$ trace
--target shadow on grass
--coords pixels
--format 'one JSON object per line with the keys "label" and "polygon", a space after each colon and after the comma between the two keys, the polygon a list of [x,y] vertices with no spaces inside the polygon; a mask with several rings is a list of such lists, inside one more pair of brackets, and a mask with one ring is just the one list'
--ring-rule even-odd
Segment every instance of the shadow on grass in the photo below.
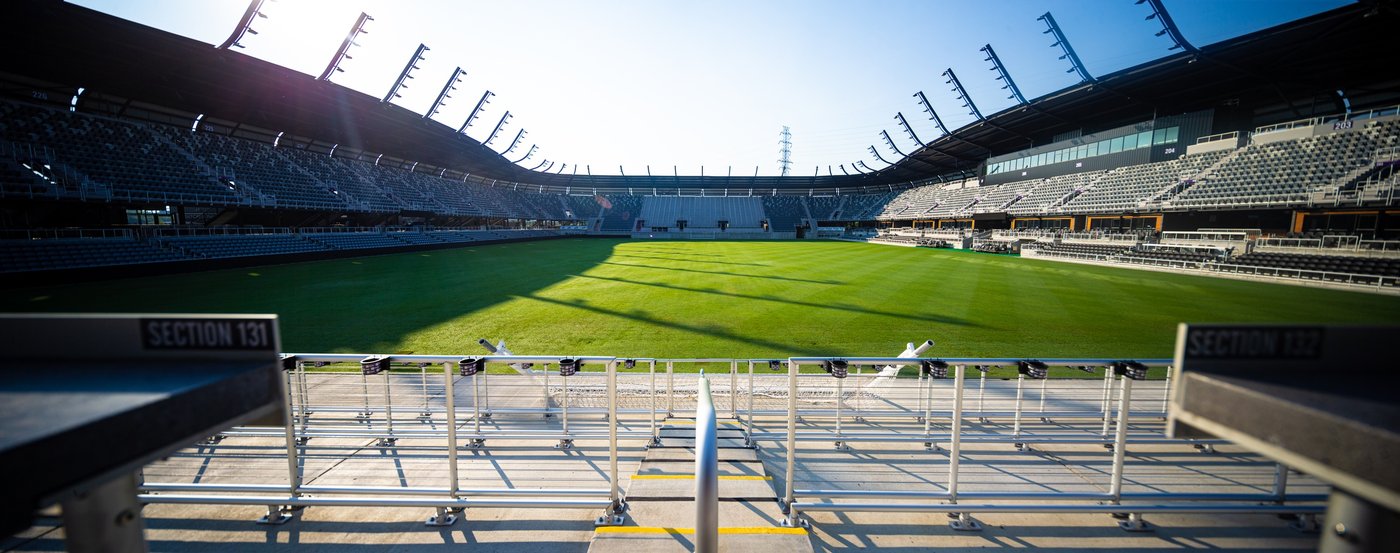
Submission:
{"label": "shadow on grass", "polygon": [[791,351],[798,356],[810,356],[821,355],[822,352],[814,350],[795,350],[795,344],[769,341],[756,337],[737,334],[714,325],[695,325],[659,319],[636,310],[624,312],[590,305],[583,301],[577,300],[567,301],[533,295],[523,295],[516,298],[537,301],[565,307],[571,307],[582,310],[662,327],[694,333],[765,348],[775,351]]}
{"label": "shadow on grass", "polygon": [[769,267],[769,264],[722,261],[695,259],[689,259],[673,257],[638,255],[628,253],[626,254],[616,254],[611,257],[616,258],[643,259],[664,261],[665,262],[676,262],[697,263],[727,265],[763,267]]}
{"label": "shadow on grass", "polygon": [[830,309],[862,314],[962,326],[979,327],[982,326],[963,319],[933,315],[903,314],[864,308],[847,304],[833,304],[805,302],[767,295],[761,296],[719,291],[710,289],[695,288],[659,283],[589,275],[573,275],[574,277],[607,281],[699,293],[744,299],[764,301],[821,309]]}
{"label": "shadow on grass", "polygon": [[603,261],[599,264],[643,269],[673,271],[733,277],[755,278],[787,281],[814,284],[837,285],[845,284],[843,282],[828,280],[814,280],[772,275],[759,275],[744,273],[717,271],[711,271],[695,269],[687,269],[672,267],[663,267]]}

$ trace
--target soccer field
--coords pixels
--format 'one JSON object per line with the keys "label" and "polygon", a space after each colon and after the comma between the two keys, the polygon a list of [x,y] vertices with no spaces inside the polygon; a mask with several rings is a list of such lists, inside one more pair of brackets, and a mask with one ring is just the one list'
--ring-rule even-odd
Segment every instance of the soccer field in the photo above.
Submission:
{"label": "soccer field", "polygon": [[1064,263],[985,254],[830,241],[740,242],[690,242],[569,239],[518,243],[4,291],[0,311],[277,313],[286,351],[447,354],[480,354],[476,338],[505,339],[516,353],[640,357],[781,357],[805,355],[894,355],[909,341],[936,340],[938,356],[1097,357],[1170,357],[1178,322],[1400,323],[1400,297]]}

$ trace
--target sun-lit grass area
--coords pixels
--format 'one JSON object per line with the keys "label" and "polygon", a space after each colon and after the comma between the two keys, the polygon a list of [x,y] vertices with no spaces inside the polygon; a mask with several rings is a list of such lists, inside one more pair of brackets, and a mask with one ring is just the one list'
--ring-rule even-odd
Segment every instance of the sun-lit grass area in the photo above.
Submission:
{"label": "sun-lit grass area", "polygon": [[656,242],[607,239],[571,239],[495,245],[113,281],[4,290],[0,300],[2,311],[278,313],[284,350],[304,352],[479,354],[478,338],[505,339],[516,353],[637,357],[780,357],[810,355],[895,355],[910,341],[936,340],[933,355],[1039,357],[1170,357],[1178,322],[1400,323],[1400,297],[1065,263],[994,255],[829,241],[739,242]]}

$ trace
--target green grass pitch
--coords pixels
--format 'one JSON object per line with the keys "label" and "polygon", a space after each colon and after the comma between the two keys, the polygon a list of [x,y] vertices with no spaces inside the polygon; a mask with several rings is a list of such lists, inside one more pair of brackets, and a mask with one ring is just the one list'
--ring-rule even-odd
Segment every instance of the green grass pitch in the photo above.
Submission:
{"label": "green grass pitch", "polygon": [[779,357],[813,355],[895,355],[906,342],[933,339],[937,356],[1090,357],[1171,357],[1178,322],[1400,323],[1400,297],[969,253],[831,241],[739,242],[572,239],[517,243],[113,281],[7,290],[0,294],[2,311],[277,313],[285,351],[479,355],[476,338],[505,339],[516,353],[550,355],[614,355],[622,357]]}

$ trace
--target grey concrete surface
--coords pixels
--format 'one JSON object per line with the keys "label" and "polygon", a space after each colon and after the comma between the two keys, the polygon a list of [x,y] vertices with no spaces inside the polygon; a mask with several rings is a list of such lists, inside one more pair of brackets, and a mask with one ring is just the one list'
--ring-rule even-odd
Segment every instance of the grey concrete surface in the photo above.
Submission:
{"label": "grey concrete surface", "polygon": [[[480,551],[584,551],[590,546],[597,509],[568,510],[469,508],[453,527],[424,527],[432,508],[308,507],[283,526],[256,526],[264,507],[150,504],[143,511],[154,551],[432,551],[467,546]],[[821,551],[875,547],[902,550],[1040,547],[1054,551],[1208,548],[1259,552],[1316,548],[1317,535],[1295,532],[1274,515],[1148,515],[1151,533],[1125,534],[1107,515],[973,514],[987,526],[980,535],[953,532],[942,514],[815,512],[803,515],[812,523],[812,543]],[[473,433],[478,424],[488,437],[485,448],[472,448],[465,437],[458,442],[460,488],[468,489],[608,488],[607,422],[596,375],[571,377],[569,433],[575,437],[572,449],[555,448],[563,428],[559,381],[493,374],[488,387],[455,376],[456,424],[460,432]],[[312,485],[408,487],[447,487],[444,397],[440,371],[435,379],[395,372],[386,406],[382,380],[365,385],[361,376],[309,374],[306,391],[310,417],[301,423],[314,435],[302,450],[304,481]],[[802,378],[800,434],[818,439],[798,441],[795,489],[938,491],[947,489],[949,452],[924,450],[919,391],[909,378],[862,387],[849,377],[841,399],[844,435],[881,435],[880,441],[849,441],[850,449],[833,449],[834,409],[837,399],[829,378]],[[1039,418],[1039,386],[1025,389],[1024,431],[1034,450],[1024,454],[1007,443],[964,442],[960,460],[959,491],[1103,492],[1108,485],[1112,453],[1098,444],[1056,444],[1048,435],[1100,436],[1101,380],[1051,381],[1046,387],[1046,423]],[[1233,446],[1221,446],[1216,454],[1200,454],[1187,442],[1129,445],[1125,465],[1124,492],[1269,493],[1276,465]],[[244,429],[214,445],[190,447],[143,469],[144,481],[153,483],[286,485],[289,472],[281,430]],[[629,375],[619,387],[619,474],[625,487],[637,471],[690,472],[693,452],[683,447],[645,448],[653,421],[644,410],[651,404],[645,375]],[[721,449],[728,470],[747,470],[760,461],[779,497],[785,492],[786,456],[785,379],[756,377],[754,433],[764,434],[756,449]],[[980,381],[968,380],[964,434],[1006,437],[1011,431],[1015,381],[987,381],[982,424],[977,409]],[[1130,436],[1160,437],[1163,381],[1149,381],[1135,388]],[[50,517],[0,543],[0,551],[55,551],[64,548],[57,518]],[[693,513],[693,504],[674,502],[656,511],[632,504],[627,524],[687,527],[665,515]],[[734,523],[773,524],[781,513],[755,502],[723,502],[738,509]],[[951,383],[935,381],[931,432],[946,435]],[[1305,475],[1289,473],[1288,493],[1327,493],[1328,487]],[[676,414],[691,409],[677,378]],[[728,378],[715,378],[717,400],[726,401]],[[375,438],[388,433],[391,422],[397,443],[381,448]],[[743,419],[748,385],[742,377],[737,405]],[[475,411],[485,412],[488,398],[493,416],[476,420]],[[369,398],[371,415],[356,419]]]}

